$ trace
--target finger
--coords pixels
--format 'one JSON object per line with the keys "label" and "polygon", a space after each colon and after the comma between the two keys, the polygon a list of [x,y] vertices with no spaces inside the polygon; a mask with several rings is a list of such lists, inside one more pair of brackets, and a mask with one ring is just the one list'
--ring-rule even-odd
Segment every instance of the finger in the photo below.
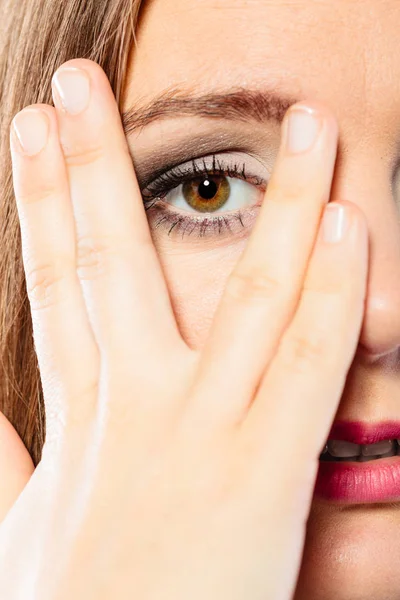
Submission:
{"label": "finger", "polygon": [[56,429],[70,419],[78,421],[83,420],[84,413],[93,409],[92,395],[98,378],[98,352],[87,314],[76,270],[74,221],[71,207],[66,169],[58,137],[55,109],[45,104],[27,107],[14,117],[10,133],[14,188],[21,230],[23,260],[31,311],[35,344],[43,388],[46,413],[46,442],[50,436],[55,439]]}
{"label": "finger", "polygon": [[53,76],[53,96],[56,107],[61,141],[66,162],[77,235],[77,267],[91,324],[102,355],[110,362],[125,367],[133,377],[154,380],[154,361],[164,364],[174,349],[183,348],[183,342],[178,330],[165,281],[151,236],[115,98],[106,75],[99,65],[87,59],[75,59],[64,64]]}
{"label": "finger", "polygon": [[295,311],[323,209],[329,198],[337,144],[337,124],[331,113],[318,104],[294,104],[285,116],[279,153],[257,222],[243,254],[228,280],[201,358],[199,383],[195,401],[190,404],[188,411],[198,422],[202,415],[206,421],[238,421],[246,411],[263,372],[272,358],[280,338]]}
{"label": "finger", "polygon": [[15,429],[4,415],[0,412],[0,515],[0,524],[25,487],[34,471],[34,465],[28,451],[22,441]]}
{"label": "finger", "polygon": [[[295,485],[311,464],[316,467],[320,453],[335,415],[344,386],[347,374],[357,347],[363,317],[368,265],[368,234],[366,221],[360,209],[350,202],[330,203],[325,210],[325,216],[306,277],[298,309],[290,325],[282,337],[276,354],[269,368],[264,375],[255,399],[242,425],[244,434],[251,444],[270,456],[279,457],[280,468],[296,474],[293,478]],[[339,238],[341,225],[343,238]],[[323,233],[329,236],[326,240]]]}

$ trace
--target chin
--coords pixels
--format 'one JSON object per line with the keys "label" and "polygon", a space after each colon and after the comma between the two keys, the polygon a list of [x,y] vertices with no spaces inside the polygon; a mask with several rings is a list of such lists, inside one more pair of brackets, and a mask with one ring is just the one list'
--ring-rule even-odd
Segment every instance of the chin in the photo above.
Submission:
{"label": "chin", "polygon": [[344,506],[321,502],[314,499],[307,524],[307,529],[303,557],[296,590],[293,600],[400,600],[400,506],[392,503],[350,505]]}

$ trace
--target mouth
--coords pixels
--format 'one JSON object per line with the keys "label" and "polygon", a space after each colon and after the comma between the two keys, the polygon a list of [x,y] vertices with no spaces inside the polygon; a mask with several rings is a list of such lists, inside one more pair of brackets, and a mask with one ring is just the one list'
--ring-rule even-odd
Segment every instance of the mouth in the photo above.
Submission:
{"label": "mouth", "polygon": [[314,493],[316,497],[344,504],[376,503],[400,501],[400,422],[393,421],[374,424],[358,422],[349,422],[341,421],[333,424],[326,443],[319,457],[319,468]]}

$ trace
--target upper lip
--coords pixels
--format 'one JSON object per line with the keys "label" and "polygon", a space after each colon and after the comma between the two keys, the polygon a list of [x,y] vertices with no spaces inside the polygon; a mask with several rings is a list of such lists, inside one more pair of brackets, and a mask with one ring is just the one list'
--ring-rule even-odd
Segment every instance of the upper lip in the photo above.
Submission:
{"label": "upper lip", "polygon": [[363,445],[376,443],[383,440],[400,439],[400,421],[387,420],[382,422],[370,423],[359,421],[338,421],[334,422],[328,435],[328,439],[341,440]]}

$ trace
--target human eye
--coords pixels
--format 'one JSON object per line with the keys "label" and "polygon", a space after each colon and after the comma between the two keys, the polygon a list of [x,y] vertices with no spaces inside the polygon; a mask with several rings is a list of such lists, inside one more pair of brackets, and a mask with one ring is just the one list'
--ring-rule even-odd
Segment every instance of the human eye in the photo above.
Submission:
{"label": "human eye", "polygon": [[255,158],[245,154],[241,160],[238,156],[231,157],[213,154],[212,156],[195,159],[164,172],[142,190],[142,197],[151,228],[164,230],[168,235],[195,235],[199,237],[210,237],[228,234],[234,235],[238,231],[248,228],[248,222],[254,220],[254,214],[260,206],[266,189],[265,166]]}

